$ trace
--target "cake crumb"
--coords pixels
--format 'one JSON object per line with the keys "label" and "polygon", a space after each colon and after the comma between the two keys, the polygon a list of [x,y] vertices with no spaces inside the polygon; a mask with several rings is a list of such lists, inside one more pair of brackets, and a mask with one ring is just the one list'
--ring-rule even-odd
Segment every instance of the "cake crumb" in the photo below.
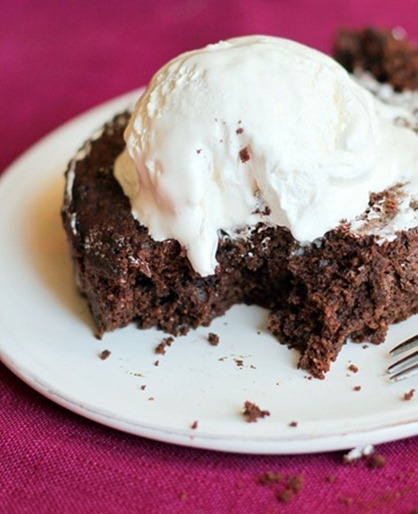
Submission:
{"label": "cake crumb", "polygon": [[331,484],[336,482],[337,478],[336,475],[333,474],[331,475],[326,476],[325,480],[326,482]]}
{"label": "cake crumb", "polygon": [[294,495],[293,491],[289,489],[285,488],[277,494],[277,498],[280,502],[285,503],[289,503],[293,497]]}
{"label": "cake crumb", "polygon": [[180,326],[178,331],[179,335],[184,336],[188,333],[189,329],[187,326],[183,325],[181,326]]}
{"label": "cake crumb", "polygon": [[245,130],[241,127],[240,127],[236,130],[236,134],[242,134],[244,131]]}
{"label": "cake crumb", "polygon": [[403,398],[406,401],[410,401],[413,397],[415,393],[415,389],[412,389],[408,392],[404,393]]}
{"label": "cake crumb", "polygon": [[106,360],[111,354],[111,351],[107,349],[105,349],[99,354],[99,358],[102,360]]}
{"label": "cake crumb", "polygon": [[244,361],[242,359],[234,358],[234,360],[237,366],[238,367],[242,368],[244,365]]}
{"label": "cake crumb", "polygon": [[154,401],[155,398],[154,397],[150,397],[149,396],[148,401]]}
{"label": "cake crumb", "polygon": [[295,495],[300,492],[303,486],[303,477],[301,474],[297,475],[290,475],[286,477],[282,475],[282,473],[274,471],[267,471],[257,478],[257,483],[263,486],[268,486],[272,484],[282,484],[281,490],[276,493],[276,499],[282,503],[286,503],[290,502]]}
{"label": "cake crumb", "polygon": [[264,473],[258,478],[257,482],[262,485],[269,485],[269,484],[282,482],[284,478],[282,474],[280,472],[270,471],[269,471]]}
{"label": "cake crumb", "polygon": [[178,496],[178,497],[180,501],[184,501],[188,499],[188,495],[187,492],[183,491],[181,491]]}
{"label": "cake crumb", "polygon": [[282,502],[287,503],[292,499],[295,494],[299,493],[303,486],[303,479],[302,475],[291,475],[287,478],[284,489],[277,494],[277,499]]}
{"label": "cake crumb", "polygon": [[198,422],[196,419],[191,425],[191,429],[195,430],[196,429],[198,428]]}
{"label": "cake crumb", "polygon": [[359,385],[356,386],[355,387],[354,385],[353,390],[358,392],[359,391],[361,390],[361,386]]}
{"label": "cake crumb", "polygon": [[247,400],[244,404],[243,416],[245,417],[247,422],[251,423],[252,422],[257,422],[258,418],[263,418],[267,416],[270,416],[270,412],[268,410],[264,410],[260,409],[258,405]]}
{"label": "cake crumb", "polygon": [[166,347],[169,347],[174,342],[174,338],[170,336],[170,337],[165,338],[159,343],[155,349],[155,352],[156,354],[165,355],[166,351]]}
{"label": "cake crumb", "polygon": [[143,392],[146,388],[146,385],[144,384],[145,385],[141,385],[140,388]]}
{"label": "cake crumb", "polygon": [[159,365],[159,360],[157,360],[154,362],[154,366],[158,367]]}
{"label": "cake crumb", "polygon": [[209,344],[213,346],[217,346],[219,343],[219,336],[216,334],[212,332],[211,331],[208,335],[208,340]]}
{"label": "cake crumb", "polygon": [[286,488],[291,490],[293,493],[297,493],[302,489],[303,483],[303,476],[301,475],[292,475],[288,477]]}
{"label": "cake crumb", "polygon": [[351,506],[353,503],[353,498],[346,496],[341,496],[339,499],[340,502],[347,506]]}
{"label": "cake crumb", "polygon": [[375,453],[369,457],[368,462],[368,467],[372,469],[378,469],[383,468],[386,464],[386,460],[384,456],[380,454]]}
{"label": "cake crumb", "polygon": [[239,151],[239,157],[242,163],[244,163],[250,160],[250,155],[248,147],[245,147]]}
{"label": "cake crumb", "polygon": [[349,367],[348,365],[348,370],[354,373],[356,373],[360,370],[359,369],[356,365],[352,364]]}
{"label": "cake crumb", "polygon": [[290,428],[291,427],[296,427],[298,426],[298,422],[296,421],[292,421],[288,424]]}

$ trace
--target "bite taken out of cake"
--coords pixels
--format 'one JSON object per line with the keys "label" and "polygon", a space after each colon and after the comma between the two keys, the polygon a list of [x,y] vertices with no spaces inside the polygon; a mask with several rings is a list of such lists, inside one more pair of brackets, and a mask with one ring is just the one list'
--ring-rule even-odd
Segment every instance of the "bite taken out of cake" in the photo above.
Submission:
{"label": "bite taken out of cake", "polygon": [[[418,313],[418,140],[415,117],[418,99],[408,88],[418,86],[418,53],[409,43],[388,32],[365,30],[357,32],[342,31],[336,42],[336,57],[350,73],[330,57],[292,41],[264,36],[249,36],[221,42],[177,57],[158,71],[132,111],[119,114],[105,125],[99,135],[87,142],[68,166],[62,215],[80,290],[87,298],[99,335],[136,321],[139,328],[155,327],[175,335],[209,323],[236,303],[256,304],[269,309],[269,329],[281,343],[300,350],[299,366],[322,379],[346,341],[382,343],[389,325]],[[405,59],[404,76],[395,65],[401,52]]]}

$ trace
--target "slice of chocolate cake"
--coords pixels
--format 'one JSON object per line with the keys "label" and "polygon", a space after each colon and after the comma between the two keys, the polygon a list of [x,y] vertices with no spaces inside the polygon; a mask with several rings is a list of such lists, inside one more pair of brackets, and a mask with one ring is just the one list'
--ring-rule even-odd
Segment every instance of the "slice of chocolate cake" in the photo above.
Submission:
{"label": "slice of chocolate cake", "polygon": [[[131,113],[122,113],[108,123],[99,136],[87,142],[70,164],[66,172],[67,184],[62,215],[80,290],[86,296],[100,337],[106,332],[136,322],[139,328],[156,327],[175,335],[208,324],[236,303],[256,304],[270,309],[269,328],[281,343],[297,348],[301,355],[299,366],[322,379],[346,340],[382,343],[389,325],[418,312],[418,205],[406,182],[397,182],[383,190],[370,194],[367,209],[310,241],[298,241],[289,228],[272,222],[269,202],[262,199],[255,223],[238,227],[232,231],[219,228],[214,271],[206,274],[196,269],[190,256],[190,248],[173,237],[163,238],[152,237],[148,228],[132,215],[132,205],[114,174],[115,162],[125,148],[124,135]],[[368,30],[354,33],[341,32],[336,45],[336,57],[351,71],[359,66],[375,74],[377,79],[390,82],[398,90],[411,86],[418,69],[417,52],[405,42],[397,41],[391,34]],[[399,70],[394,73],[398,53],[406,59],[408,53],[412,56],[402,82]],[[248,144],[243,146],[250,161],[255,150]],[[237,128],[236,135],[241,138],[246,128]],[[417,62],[413,71],[410,62]],[[248,165],[247,160],[236,165]]]}
{"label": "slice of chocolate cake", "polygon": [[410,42],[405,39],[405,35],[402,29],[388,30],[376,30],[371,27],[356,31],[341,29],[338,33],[335,44],[334,53],[336,60],[350,72],[360,70],[369,72],[381,83],[391,84],[395,91],[414,90],[418,89],[418,49],[412,46]]}

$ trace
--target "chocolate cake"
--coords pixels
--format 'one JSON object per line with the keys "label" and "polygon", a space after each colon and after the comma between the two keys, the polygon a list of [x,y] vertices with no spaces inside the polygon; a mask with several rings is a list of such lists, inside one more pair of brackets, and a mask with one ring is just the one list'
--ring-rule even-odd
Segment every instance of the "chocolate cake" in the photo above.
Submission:
{"label": "chocolate cake", "polygon": [[[113,174],[115,160],[125,147],[123,134],[131,113],[124,112],[107,123],[99,135],[86,143],[69,165],[66,174],[67,183],[62,216],[70,247],[78,286],[87,299],[100,338],[106,332],[135,322],[139,328],[156,327],[174,336],[200,326],[207,326],[234,304],[242,303],[269,308],[269,329],[279,342],[300,350],[299,366],[319,378],[323,378],[345,341],[383,343],[389,325],[407,318],[418,311],[418,227],[398,232],[395,237],[383,239],[376,236],[396,215],[398,206],[404,197],[401,184],[371,195],[368,209],[358,220],[356,227],[344,222],[310,244],[299,244],[287,228],[260,223],[233,237],[221,232],[216,257],[218,265],[214,274],[202,277],[191,266],[184,248],[174,239],[155,241],[131,213],[131,205]],[[356,32],[341,31],[336,44],[335,57],[350,71],[360,68],[371,72],[380,81],[390,82],[397,90],[418,86],[418,52],[404,41],[400,41],[388,32],[368,30]],[[411,202],[410,209],[415,211],[418,206]]]}

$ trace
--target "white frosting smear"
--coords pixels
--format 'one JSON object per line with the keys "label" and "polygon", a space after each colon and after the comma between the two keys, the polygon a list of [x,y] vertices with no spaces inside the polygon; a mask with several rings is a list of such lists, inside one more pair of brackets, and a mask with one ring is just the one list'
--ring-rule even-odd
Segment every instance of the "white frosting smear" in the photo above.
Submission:
{"label": "white frosting smear", "polygon": [[342,220],[353,220],[367,208],[370,192],[378,192],[397,182],[413,184],[410,188],[418,192],[418,139],[413,131],[394,122],[400,117],[408,116],[403,106],[388,106],[362,87],[335,61],[321,53],[292,41],[272,37],[248,36],[223,42],[180,55],[158,71],[137,104],[125,134],[127,148],[117,160],[115,174],[131,201],[133,215],[146,227],[155,240],[176,239],[185,247],[192,266],[202,277],[215,272],[219,229],[234,235],[237,228],[262,222],[287,227],[298,241],[307,242],[322,236]]}

